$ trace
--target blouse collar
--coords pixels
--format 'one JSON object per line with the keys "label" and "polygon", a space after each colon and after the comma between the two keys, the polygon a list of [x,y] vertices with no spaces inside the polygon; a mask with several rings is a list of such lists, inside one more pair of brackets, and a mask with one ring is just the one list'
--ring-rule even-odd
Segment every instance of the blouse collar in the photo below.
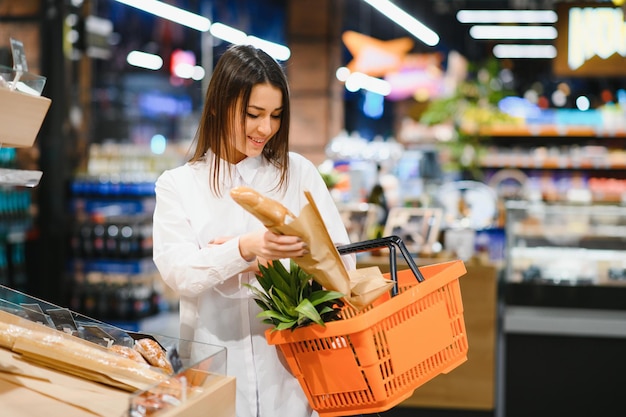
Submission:
{"label": "blouse collar", "polygon": [[[256,157],[247,157],[238,163],[236,164],[231,164],[226,161],[222,160],[220,170],[222,177],[220,180],[220,184],[227,187],[252,184],[256,175],[263,165],[263,157],[260,155]],[[209,150],[205,157],[205,163],[210,167],[212,164],[216,154]]]}
{"label": "blouse collar", "polygon": [[238,173],[241,178],[245,184],[251,184],[262,163],[261,156],[252,158],[247,157],[241,161],[235,166]]}

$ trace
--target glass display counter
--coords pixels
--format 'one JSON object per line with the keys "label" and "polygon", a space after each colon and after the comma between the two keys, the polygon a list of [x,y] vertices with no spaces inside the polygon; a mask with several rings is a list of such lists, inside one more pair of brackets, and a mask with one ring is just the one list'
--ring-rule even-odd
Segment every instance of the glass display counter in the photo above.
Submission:
{"label": "glass display counter", "polygon": [[18,417],[36,415],[45,407],[50,415],[62,415],[70,417],[95,416],[107,417],[184,416],[200,415],[201,410],[211,409],[216,417],[235,417],[235,379],[226,374],[226,351],[224,347],[157,335],[127,331],[0,285],[0,400],[12,416]]}
{"label": "glass display counter", "polygon": [[623,411],[620,378],[626,371],[626,362],[619,360],[626,348],[626,207],[615,205],[578,205],[535,203],[511,200],[506,206],[506,266],[500,282],[498,348],[496,417],[553,416],[621,415]]}
{"label": "glass display counter", "polygon": [[508,255],[506,278],[508,282],[539,283],[558,285],[626,285],[626,207],[603,205],[556,205],[518,201],[509,201],[506,206],[506,228]]}

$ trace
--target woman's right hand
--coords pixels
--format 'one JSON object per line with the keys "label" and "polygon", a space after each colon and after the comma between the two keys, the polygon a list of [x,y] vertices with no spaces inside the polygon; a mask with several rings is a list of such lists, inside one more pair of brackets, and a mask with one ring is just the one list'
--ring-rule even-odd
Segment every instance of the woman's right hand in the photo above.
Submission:
{"label": "woman's right hand", "polygon": [[239,236],[239,249],[243,258],[250,262],[260,258],[265,261],[288,258],[297,258],[305,255],[309,253],[308,246],[300,237],[276,234],[265,229]]}

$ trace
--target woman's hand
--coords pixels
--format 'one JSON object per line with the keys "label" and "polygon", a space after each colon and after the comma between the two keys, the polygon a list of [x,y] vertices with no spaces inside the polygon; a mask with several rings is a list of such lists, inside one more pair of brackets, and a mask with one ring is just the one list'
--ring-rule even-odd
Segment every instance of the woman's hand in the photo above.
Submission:
{"label": "woman's hand", "polygon": [[276,234],[267,230],[259,230],[261,231],[249,233],[239,237],[239,247],[242,257],[250,262],[257,258],[260,262],[265,263],[269,260],[288,258],[297,258],[309,253],[307,244],[296,236],[289,236]]}

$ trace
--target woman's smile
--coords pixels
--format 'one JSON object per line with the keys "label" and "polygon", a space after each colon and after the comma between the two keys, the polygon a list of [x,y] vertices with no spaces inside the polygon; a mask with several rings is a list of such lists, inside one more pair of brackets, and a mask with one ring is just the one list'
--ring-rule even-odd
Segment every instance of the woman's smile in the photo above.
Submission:
{"label": "woman's smile", "polygon": [[252,88],[248,106],[246,110],[245,127],[245,133],[237,126],[235,132],[236,141],[235,145],[236,151],[235,160],[229,162],[237,163],[247,157],[255,157],[261,154],[265,145],[269,142],[279,129],[281,124],[283,104],[283,98],[281,90],[269,84],[258,84]]}

